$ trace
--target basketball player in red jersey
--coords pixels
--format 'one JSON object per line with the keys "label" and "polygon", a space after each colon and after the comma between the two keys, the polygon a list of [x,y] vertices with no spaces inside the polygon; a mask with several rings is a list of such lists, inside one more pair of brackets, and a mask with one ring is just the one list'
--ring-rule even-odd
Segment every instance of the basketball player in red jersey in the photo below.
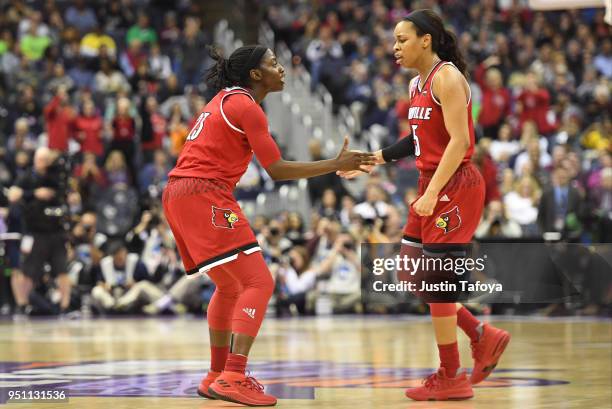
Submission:
{"label": "basketball player in red jersey", "polygon": [[[418,259],[423,254],[429,257],[447,257],[471,242],[484,208],[484,181],[480,173],[470,162],[475,142],[473,126],[470,88],[464,75],[465,63],[457,47],[455,35],[446,30],[440,17],[430,10],[416,10],[395,26],[394,57],[402,67],[416,69],[419,73],[410,83],[410,106],[408,119],[412,129],[412,134],[393,145],[376,152],[377,165],[414,154],[420,174],[418,185],[418,199],[411,205],[402,243],[402,254]],[[406,390],[406,396],[415,400],[469,399],[473,396],[472,384],[476,384],[485,379],[496,365],[510,338],[507,332],[479,322],[465,307],[458,303],[434,301],[429,303],[441,364],[439,371],[427,378],[423,386]],[[471,377],[458,372],[460,365],[456,331],[457,324],[470,338],[475,362]],[[338,172],[342,177],[354,178],[360,172]]]}
{"label": "basketball player in red jersey", "polygon": [[214,50],[210,53],[218,63],[208,71],[207,82],[220,91],[203,109],[188,136],[175,168],[169,174],[170,178],[162,198],[165,215],[172,230],[187,274],[207,273],[217,286],[207,311],[211,346],[211,369],[198,388],[198,394],[208,398],[216,398],[251,406],[270,406],[276,404],[276,397],[264,393],[264,387],[252,377],[245,375],[248,354],[263,320],[274,286],[272,277],[265,263],[253,231],[232,194],[233,189],[245,171],[254,153],[261,164],[275,181],[313,177],[331,172],[355,170],[375,163],[373,154],[347,151],[348,138],[336,159],[313,162],[296,162],[284,161],[276,144],[269,133],[267,119],[259,104],[269,92],[282,91],[284,84],[284,70],[272,51],[262,46],[245,46],[234,51],[228,59],[224,59]]}

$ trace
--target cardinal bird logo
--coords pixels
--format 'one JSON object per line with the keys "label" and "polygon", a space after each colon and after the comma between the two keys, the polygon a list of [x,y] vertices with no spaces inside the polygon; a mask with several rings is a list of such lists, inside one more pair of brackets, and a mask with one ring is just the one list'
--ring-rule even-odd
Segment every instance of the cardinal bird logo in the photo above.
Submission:
{"label": "cardinal bird logo", "polygon": [[212,205],[212,215],[213,213],[212,219],[213,225],[217,227],[224,228],[233,229],[234,227],[233,225],[239,220],[238,216],[230,209],[218,208]]}
{"label": "cardinal bird logo", "polygon": [[436,227],[443,229],[445,234],[446,234],[460,227],[461,223],[461,220],[458,206],[455,206],[454,208],[447,212],[440,214],[436,221]]}

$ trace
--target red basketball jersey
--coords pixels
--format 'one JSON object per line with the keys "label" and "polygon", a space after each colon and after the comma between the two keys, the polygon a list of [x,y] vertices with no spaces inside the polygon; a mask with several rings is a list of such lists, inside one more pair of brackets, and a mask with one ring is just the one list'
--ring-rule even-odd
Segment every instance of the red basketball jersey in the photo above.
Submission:
{"label": "red basketball jersey", "polygon": [[261,165],[265,168],[281,158],[279,149],[269,133],[266,117],[262,109],[245,89],[238,87],[231,87],[222,90],[204,107],[187,138],[176,165],[168,176],[187,177],[222,180],[234,187],[246,170],[254,152]]}
{"label": "red basketball jersey", "polygon": [[[430,72],[421,88],[419,86],[420,78],[416,77],[411,83],[410,90],[410,105],[408,116],[414,138],[415,147],[416,165],[420,171],[431,171],[436,169],[450,140],[444,121],[443,114],[440,103],[433,94],[432,83],[438,70],[445,65],[454,65],[449,62],[440,61]],[[464,157],[462,163],[469,162],[474,150],[475,139],[472,115],[471,92],[466,109],[470,139],[470,146]]]}

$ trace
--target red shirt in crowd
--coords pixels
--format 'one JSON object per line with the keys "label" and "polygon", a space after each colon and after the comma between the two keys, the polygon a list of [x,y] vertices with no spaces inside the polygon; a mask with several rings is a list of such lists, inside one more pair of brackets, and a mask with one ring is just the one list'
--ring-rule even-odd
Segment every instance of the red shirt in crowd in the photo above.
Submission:
{"label": "red shirt in crowd", "polygon": [[89,152],[93,153],[97,156],[103,156],[104,150],[101,133],[103,128],[103,123],[102,119],[99,115],[87,116],[81,116],[83,115],[77,117],[74,123],[74,127],[76,132],[76,136],[81,145],[81,153]]}
{"label": "red shirt in crowd", "polygon": [[534,91],[524,90],[518,97],[518,101],[522,103],[523,107],[519,117],[520,123],[520,129],[522,129],[524,123],[529,120],[535,121],[539,132],[542,134],[548,134],[556,129],[556,121],[548,118],[550,107],[550,97],[548,91],[542,87]]}
{"label": "red shirt in crowd", "polygon": [[[481,88],[482,94],[481,108],[478,120],[479,124],[486,127],[499,125],[511,112],[511,95],[508,89],[504,87],[494,89],[489,87],[484,79],[485,69],[481,63],[475,71],[475,79]],[[486,135],[496,139],[497,135]]]}
{"label": "red shirt in crowd", "polygon": [[72,127],[74,116],[72,109],[67,106],[62,106],[62,102],[60,96],[56,96],[44,107],[44,116],[46,123],[48,138],[48,147],[51,149],[58,150],[64,152],[68,151],[68,142],[71,135]]}
{"label": "red shirt in crowd", "polygon": [[163,144],[163,139],[166,135],[166,128],[167,122],[165,118],[158,113],[151,113],[150,120],[152,125],[153,131],[153,139],[150,141],[142,142],[142,150],[152,150],[161,149]]}
{"label": "red shirt in crowd", "polygon": [[483,176],[485,183],[485,207],[492,201],[497,201],[501,200],[501,194],[499,190],[498,182],[497,177],[497,168],[493,160],[487,153],[482,159],[482,163],[480,165],[480,170]]}
{"label": "red shirt in crowd", "polygon": [[135,122],[133,118],[129,116],[124,117],[122,116],[117,116],[112,120],[113,138],[114,141],[120,141],[124,142],[129,141],[133,141],[135,134]]}

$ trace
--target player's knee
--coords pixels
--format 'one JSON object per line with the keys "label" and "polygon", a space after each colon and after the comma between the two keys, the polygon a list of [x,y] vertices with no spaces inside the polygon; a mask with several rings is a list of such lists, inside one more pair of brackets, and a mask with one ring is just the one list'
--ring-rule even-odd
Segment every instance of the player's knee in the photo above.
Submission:
{"label": "player's knee", "polygon": [[253,288],[271,296],[274,290],[274,281],[271,274],[269,270],[265,264],[260,264],[262,265],[255,267],[253,271],[252,269],[250,274],[243,276],[241,283],[245,289]]}
{"label": "player's knee", "polygon": [[216,284],[215,293],[220,296],[226,299],[237,299],[240,295],[242,291],[242,288],[239,283],[235,282],[226,282],[228,283]]}

